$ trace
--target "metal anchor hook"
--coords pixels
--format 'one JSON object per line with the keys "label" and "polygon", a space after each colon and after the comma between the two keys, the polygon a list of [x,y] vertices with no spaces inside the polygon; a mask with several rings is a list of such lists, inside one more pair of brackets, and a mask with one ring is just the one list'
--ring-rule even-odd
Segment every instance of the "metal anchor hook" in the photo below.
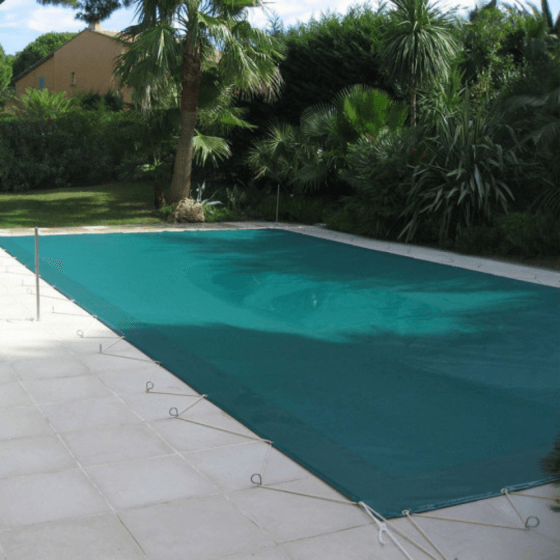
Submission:
{"label": "metal anchor hook", "polygon": [[[526,519],[525,523],[525,527],[530,528],[535,528],[539,526],[540,522],[539,518],[535,516],[530,516]],[[530,520],[533,520],[537,523],[531,523]]]}

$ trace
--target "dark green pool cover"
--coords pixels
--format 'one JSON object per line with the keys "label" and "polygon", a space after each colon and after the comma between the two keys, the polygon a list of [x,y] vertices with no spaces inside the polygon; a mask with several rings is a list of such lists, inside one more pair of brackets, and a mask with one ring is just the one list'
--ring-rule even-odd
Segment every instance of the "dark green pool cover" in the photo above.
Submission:
{"label": "dark green pool cover", "polygon": [[[560,290],[336,243],[278,230],[237,230],[127,234],[42,236],[40,275],[173,373],[310,470],[354,500],[361,500],[386,516],[400,515],[402,509],[422,511],[498,494],[502,487],[525,487],[545,482],[538,461],[549,453],[560,426]],[[33,270],[33,237],[0,238],[0,245]]]}

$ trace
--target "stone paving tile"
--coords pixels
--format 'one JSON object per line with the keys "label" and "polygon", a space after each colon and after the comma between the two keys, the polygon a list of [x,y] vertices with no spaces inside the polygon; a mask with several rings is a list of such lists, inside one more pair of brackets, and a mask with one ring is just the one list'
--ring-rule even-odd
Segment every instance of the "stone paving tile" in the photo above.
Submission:
{"label": "stone paving tile", "polygon": [[106,514],[91,517],[58,521],[23,528],[4,531],[0,531],[0,545],[4,550],[9,560],[147,560],[146,556],[142,550],[115,514]]}
{"label": "stone paving tile", "polygon": [[0,408],[0,441],[9,439],[52,435],[52,430],[48,423],[40,412],[35,406],[27,407]]}
{"label": "stone paving tile", "polygon": [[114,395],[104,397],[83,399],[76,399],[54,404],[42,406],[43,412],[56,431],[63,434],[69,432],[105,426],[117,426],[123,424],[134,424],[142,421],[129,407]]}
{"label": "stone paving tile", "polygon": [[51,521],[90,515],[109,511],[109,507],[90,482],[78,468],[71,470],[25,476],[18,476],[0,480],[0,529],[13,528]]}
{"label": "stone paving tile", "polygon": [[123,511],[119,514],[125,524],[151,558],[171,560],[209,560],[235,553],[246,559],[253,558],[253,551],[274,545],[272,539],[263,532],[240,512],[234,505],[222,496],[214,496],[179,501]]}
{"label": "stone paving tile", "polygon": [[217,493],[217,487],[203,477],[178,456],[163,457],[144,459],[86,467],[86,471],[92,478],[106,497],[115,508],[129,508],[184,498]]}
{"label": "stone paving tile", "polygon": [[43,380],[34,380],[26,382],[25,386],[27,390],[36,401],[40,404],[60,403],[76,399],[84,399],[88,397],[99,397],[108,396],[111,394],[107,387],[97,378],[92,376],[80,376],[76,377],[59,378]]}
{"label": "stone paving tile", "polygon": [[53,435],[36,438],[23,438],[4,440],[0,440],[0,479],[17,476],[59,471],[71,469],[76,467],[75,461],[61,442],[58,437]]}
{"label": "stone paving tile", "polygon": [[260,474],[264,466],[263,479],[266,484],[272,484],[305,478],[309,477],[309,472],[299,465],[265,443],[253,442],[222,447],[183,454],[187,461],[221,488],[227,491],[251,488],[255,485],[250,479],[255,474]]}
{"label": "stone paving tile", "polygon": [[[370,525],[368,517],[362,510],[348,502],[343,504],[286,493],[263,487],[251,488],[227,494],[238,506],[242,512],[250,518],[262,529],[272,536],[276,542],[281,543],[364,525]],[[291,482],[272,485],[276,488],[317,495],[345,501],[345,498],[322,482],[314,478],[309,478]]]}
{"label": "stone paving tile", "polygon": [[124,425],[113,425],[101,428],[77,431],[64,434],[63,438],[72,452],[81,464],[85,466],[159,456],[173,454],[173,449],[167,445],[151,430],[145,424],[126,424]]}

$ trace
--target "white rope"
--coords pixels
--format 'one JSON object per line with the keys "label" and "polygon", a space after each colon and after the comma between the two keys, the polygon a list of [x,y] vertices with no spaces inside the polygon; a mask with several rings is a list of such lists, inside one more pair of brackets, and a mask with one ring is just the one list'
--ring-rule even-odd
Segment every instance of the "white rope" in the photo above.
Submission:
{"label": "white rope", "polygon": [[[169,411],[170,416],[178,417],[182,415],[201,401],[205,399],[206,399],[207,395],[203,394],[204,395],[184,395],[182,396],[187,396],[198,397],[197,399],[181,412],[179,413],[177,408],[175,407],[171,408]],[[171,413],[174,409],[176,412],[176,414]]]}
{"label": "white rope", "polygon": [[425,514],[416,514],[416,516],[421,518],[438,520],[477,525],[490,527],[510,529],[517,530],[526,531],[530,529],[529,527],[520,527],[489,523],[485,522],[477,521],[466,520],[454,518],[443,517]]}
{"label": "white rope", "polygon": [[378,538],[381,545],[384,547],[385,543],[382,536],[386,533],[393,543],[403,554],[408,560],[414,560],[410,555],[397,540],[389,529],[386,521],[383,517],[363,502],[359,502],[359,505],[363,508],[366,513],[375,523],[379,529]]}
{"label": "white rope", "polygon": [[354,502],[348,501],[311,494],[294,491],[276,487],[260,484],[256,484],[256,487],[283,493],[304,497],[316,499],[335,503],[345,505],[355,506],[358,505]]}
{"label": "white rope", "polygon": [[190,423],[208,428],[213,429],[234,435],[244,438],[256,441],[268,443],[273,443],[269,440],[265,440],[257,436],[253,436],[230,430],[216,426],[203,423],[195,421],[190,419],[182,418],[177,415],[171,414],[172,407],[170,410],[170,414],[172,417],[182,421]]}
{"label": "white rope", "polygon": [[125,337],[123,336],[119,336],[121,337],[117,337],[109,346],[107,346],[104,351],[102,344],[99,345],[99,353],[105,353],[107,349],[108,350],[114,346],[119,342],[123,340],[124,340]]}
{"label": "white rope", "polygon": [[[523,524],[525,528],[529,529],[537,527],[540,523],[540,520],[534,516],[530,516],[525,519],[519,510],[514,503],[509,494],[507,488],[502,488],[501,492],[505,495],[509,502]],[[536,524],[531,524],[529,519],[534,519],[536,522]]]}
{"label": "white rope", "polygon": [[409,521],[418,531],[433,548],[440,555],[443,560],[448,560],[447,558],[437,546],[429,537],[425,532],[411,516],[409,510],[403,510],[403,515],[405,515]]}

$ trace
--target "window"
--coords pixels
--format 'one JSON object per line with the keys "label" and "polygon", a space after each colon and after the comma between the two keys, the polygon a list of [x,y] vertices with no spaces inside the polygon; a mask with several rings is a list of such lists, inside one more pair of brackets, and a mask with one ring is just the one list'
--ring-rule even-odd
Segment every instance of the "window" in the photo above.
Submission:
{"label": "window", "polygon": [[41,76],[38,80],[38,89],[41,90],[45,89],[45,78]]}
{"label": "window", "polygon": [[76,85],[76,76],[75,72],[72,72],[71,75],[71,85],[74,86]]}

